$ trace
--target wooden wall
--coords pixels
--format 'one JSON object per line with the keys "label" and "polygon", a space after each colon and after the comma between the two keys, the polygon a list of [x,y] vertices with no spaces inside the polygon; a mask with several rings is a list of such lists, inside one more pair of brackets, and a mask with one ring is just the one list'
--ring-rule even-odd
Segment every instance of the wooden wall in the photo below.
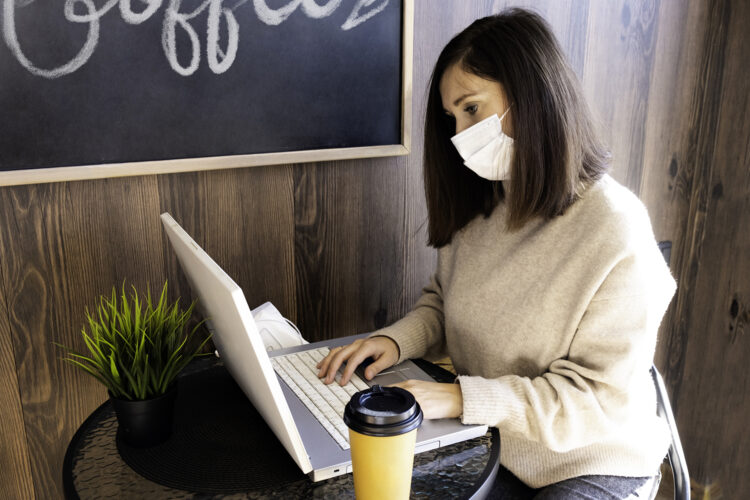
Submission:
{"label": "wooden wall", "polygon": [[582,82],[616,158],[613,175],[640,195],[649,208],[658,240],[673,240],[672,268],[680,287],[663,326],[656,359],[670,387],[691,472],[698,484],[718,483],[730,499],[750,490],[748,477],[750,438],[744,427],[750,415],[750,377],[744,367],[750,341],[746,328],[750,314],[750,242],[746,228],[750,222],[750,125],[746,60],[750,42],[745,26],[750,20],[750,6],[742,0],[656,2],[652,0],[440,1],[415,0],[413,152],[407,157],[279,166],[0,188],[0,485],[8,498],[61,497],[61,467],[66,445],[81,421],[106,398],[104,389],[60,361],[52,341],[76,344],[85,306],[92,306],[97,296],[125,279],[141,288],[168,278],[178,293],[190,294],[162,233],[158,214],[168,210],[242,287],[252,308],[269,299],[313,340],[372,330],[397,320],[413,305],[435,262],[435,252],[425,247],[425,210],[421,184],[422,124],[426,83],[440,48],[474,19],[512,5],[530,6],[544,15],[553,26]]}
{"label": "wooden wall", "polygon": [[[750,373],[747,368],[750,345],[750,227],[750,75],[748,71],[750,2],[721,0],[709,2],[691,2],[681,36],[684,40],[673,53],[684,79],[675,90],[665,92],[679,126],[660,139],[670,142],[660,146],[669,159],[668,177],[654,169],[654,177],[667,178],[669,202],[660,211],[678,244],[672,267],[680,281],[678,293],[665,328],[658,360],[670,387],[687,458],[694,479],[729,498],[745,498],[750,492],[750,436],[746,425],[750,418]],[[658,193],[652,193],[648,199],[657,204]]]}

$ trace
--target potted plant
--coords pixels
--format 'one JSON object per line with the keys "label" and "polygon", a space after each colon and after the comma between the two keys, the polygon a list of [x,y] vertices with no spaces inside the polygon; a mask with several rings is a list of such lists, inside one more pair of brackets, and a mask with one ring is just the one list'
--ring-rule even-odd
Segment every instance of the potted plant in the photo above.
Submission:
{"label": "potted plant", "polygon": [[101,382],[107,388],[117,416],[121,438],[128,444],[138,447],[152,446],[166,441],[171,434],[174,404],[177,389],[176,376],[196,356],[207,355],[200,353],[210,335],[193,350],[193,340],[203,321],[189,330],[188,325],[195,306],[195,301],[185,310],[180,309],[179,299],[170,305],[167,299],[167,283],[165,282],[157,303],[153,302],[149,291],[143,301],[134,286],[128,298],[124,283],[119,297],[114,286],[110,297],[101,296],[94,314],[86,310],[87,321],[80,332],[89,354],[85,355],[68,347],[56,344],[67,351],[66,361],[78,367]]}

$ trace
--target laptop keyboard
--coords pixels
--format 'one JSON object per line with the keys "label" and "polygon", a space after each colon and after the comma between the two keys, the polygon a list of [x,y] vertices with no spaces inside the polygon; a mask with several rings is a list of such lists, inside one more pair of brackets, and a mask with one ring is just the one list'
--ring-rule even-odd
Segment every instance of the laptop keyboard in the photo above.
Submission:
{"label": "laptop keyboard", "polygon": [[317,376],[318,370],[315,366],[330,352],[326,346],[321,348],[274,357],[269,360],[277,373],[294,392],[326,430],[343,449],[349,449],[349,436],[348,429],[343,420],[344,409],[353,394],[369,387],[359,376],[353,374],[350,382],[343,386],[338,385],[341,375],[340,371],[336,376],[335,382],[328,385],[324,384]]}

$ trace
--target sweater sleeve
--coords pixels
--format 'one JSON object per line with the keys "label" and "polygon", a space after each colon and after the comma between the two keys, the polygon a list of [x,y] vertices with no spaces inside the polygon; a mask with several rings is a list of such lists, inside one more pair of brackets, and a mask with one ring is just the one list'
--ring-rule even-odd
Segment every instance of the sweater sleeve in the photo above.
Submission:
{"label": "sweater sleeve", "polygon": [[397,363],[413,358],[423,357],[429,351],[442,348],[440,344],[444,344],[444,321],[442,289],[437,272],[431,278],[429,284],[423,289],[422,294],[412,311],[395,323],[375,332],[370,336],[384,336],[392,339],[398,346],[400,353]]}
{"label": "sweater sleeve", "polygon": [[647,251],[645,256],[628,255],[616,263],[588,304],[572,340],[567,357],[552,362],[546,372],[534,378],[509,375],[493,379],[471,376],[459,376],[463,399],[463,423],[496,426],[502,432],[544,444],[554,452],[564,452],[602,440],[621,429],[624,422],[633,420],[634,412],[653,413],[653,407],[646,408],[650,399],[632,388],[633,384],[647,374],[652,362],[658,326],[675,290],[675,283],[661,257]]}

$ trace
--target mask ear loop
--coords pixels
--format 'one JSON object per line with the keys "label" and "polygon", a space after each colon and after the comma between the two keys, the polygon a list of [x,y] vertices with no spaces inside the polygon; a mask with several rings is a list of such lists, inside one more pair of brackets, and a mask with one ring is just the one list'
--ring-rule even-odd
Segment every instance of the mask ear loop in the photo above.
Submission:
{"label": "mask ear loop", "polygon": [[499,118],[501,122],[508,113],[512,107],[513,105],[513,103],[511,103],[505,111]]}

